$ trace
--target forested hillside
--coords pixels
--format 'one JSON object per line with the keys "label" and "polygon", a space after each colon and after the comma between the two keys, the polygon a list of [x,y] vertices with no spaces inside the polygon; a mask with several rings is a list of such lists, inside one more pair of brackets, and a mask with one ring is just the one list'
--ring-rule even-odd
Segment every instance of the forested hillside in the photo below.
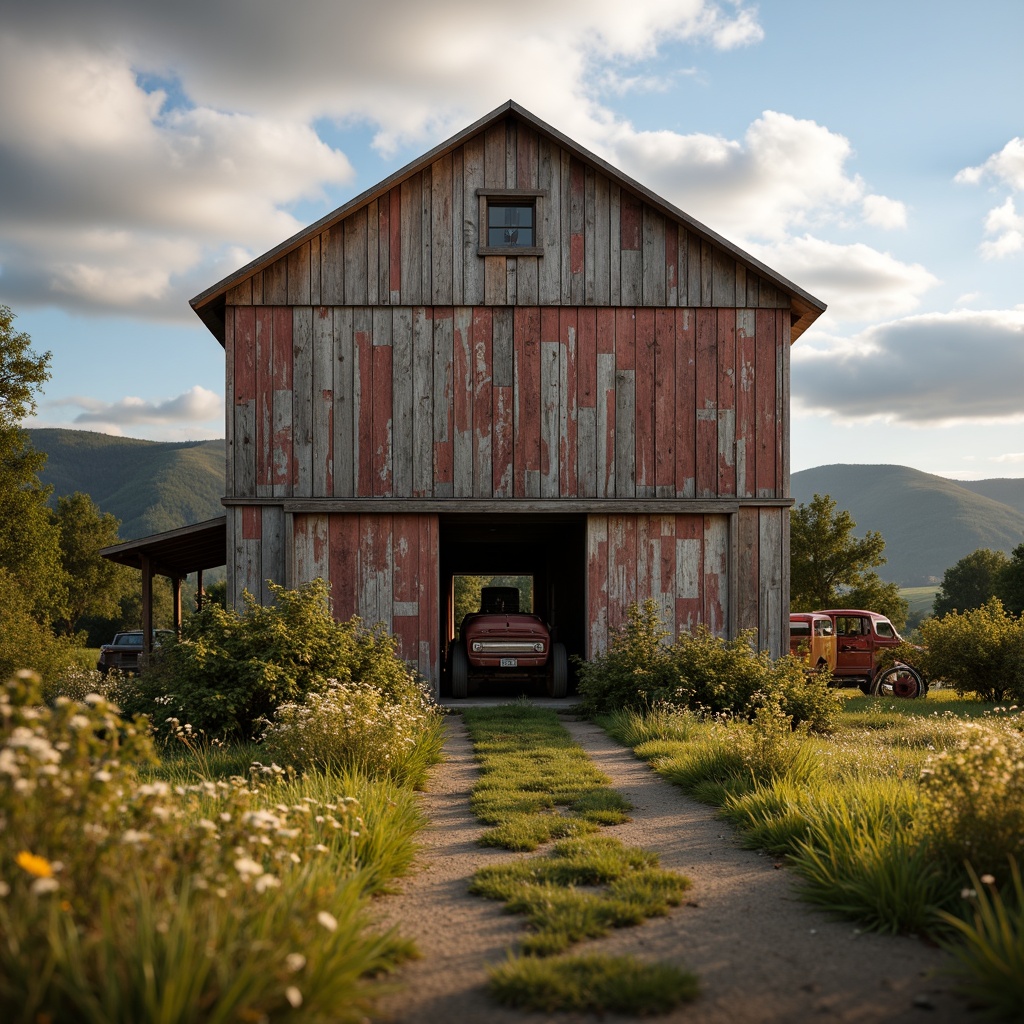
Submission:
{"label": "forested hillside", "polygon": [[868,529],[881,533],[886,542],[885,554],[888,560],[878,571],[883,580],[908,587],[940,582],[944,571],[961,558],[981,547],[1009,552],[1024,540],[1024,480],[955,481],[899,466],[837,464],[797,472],[792,475],[792,495],[799,504],[809,502],[815,493],[831,495],[839,508],[849,510],[857,525],[855,534],[861,538]]}
{"label": "forested hillside", "polygon": [[54,487],[54,498],[79,491],[89,494],[102,511],[111,513],[121,520],[120,536],[124,541],[180,527],[221,515],[225,464],[224,441],[156,442],[83,431],[60,429],[29,429],[33,446],[49,455],[41,480]]}

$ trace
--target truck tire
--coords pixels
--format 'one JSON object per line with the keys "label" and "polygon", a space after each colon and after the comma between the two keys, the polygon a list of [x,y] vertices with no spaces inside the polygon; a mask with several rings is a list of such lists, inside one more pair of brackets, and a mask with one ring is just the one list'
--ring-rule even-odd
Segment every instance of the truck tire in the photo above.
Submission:
{"label": "truck tire", "polygon": [[549,697],[556,698],[563,698],[567,695],[568,673],[567,653],[564,645],[560,643],[553,643],[548,666],[547,683],[547,692]]}
{"label": "truck tire", "polygon": [[923,679],[918,671],[910,666],[902,664],[896,664],[878,674],[872,684],[871,695],[875,696],[912,699],[925,696],[927,689]]}
{"label": "truck tire", "polygon": [[454,699],[462,699],[468,697],[468,683],[469,667],[468,658],[464,643],[460,641],[453,645],[451,657],[451,694]]}

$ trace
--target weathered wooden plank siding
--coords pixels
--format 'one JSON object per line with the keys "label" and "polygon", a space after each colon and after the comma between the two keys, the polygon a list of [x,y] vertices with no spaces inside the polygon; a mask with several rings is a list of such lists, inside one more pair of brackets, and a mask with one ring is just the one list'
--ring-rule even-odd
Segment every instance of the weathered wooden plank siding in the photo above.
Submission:
{"label": "weathered wooden plank siding", "polygon": [[759,611],[757,583],[759,571],[769,578],[778,576],[781,568],[762,565],[758,558],[775,558],[778,548],[764,547],[763,537],[779,527],[784,509],[770,509],[766,521],[759,521],[759,510],[751,509],[740,529],[756,536],[746,538],[746,552],[735,559],[730,558],[732,527],[729,515],[593,515],[588,517],[586,578],[588,626],[586,657],[591,658],[605,650],[612,635],[625,622],[630,604],[653,599],[667,628],[675,635],[692,631],[702,623],[718,636],[729,636],[729,612],[730,574],[752,572],[755,588],[752,605],[748,594],[740,616],[762,618],[751,625],[767,630],[774,643],[781,635],[781,620],[774,596],[770,612]]}
{"label": "weathered wooden plank siding", "polygon": [[[398,639],[398,654],[437,686],[440,672],[440,624],[438,618],[438,596],[439,576],[436,516],[400,514],[298,514],[293,517],[292,556],[291,586],[298,586],[319,577],[330,584],[333,615],[340,621],[357,614],[368,626],[379,622]],[[243,545],[251,543],[245,534],[257,531],[261,509],[243,510]],[[255,571],[263,571],[261,562]]]}
{"label": "weathered wooden plank siding", "polygon": [[231,353],[234,369],[230,457],[235,498],[289,496],[474,498],[786,498],[788,466],[780,436],[788,427],[786,311],[775,310],[512,307],[255,307],[230,308]]}
{"label": "weathered wooden plank siding", "polygon": [[[228,304],[572,305],[789,307],[789,297],[627,189],[526,125],[510,119],[454,149],[287,254],[229,293]],[[544,256],[477,256],[480,209],[478,188],[543,189],[537,231]]]}

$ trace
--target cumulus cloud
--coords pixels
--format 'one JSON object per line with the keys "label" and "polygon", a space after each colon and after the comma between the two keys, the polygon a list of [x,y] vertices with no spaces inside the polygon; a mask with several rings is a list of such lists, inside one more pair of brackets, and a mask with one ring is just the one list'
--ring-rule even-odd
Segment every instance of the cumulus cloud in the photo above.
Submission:
{"label": "cumulus cloud", "polygon": [[[1001,204],[989,210],[984,223],[984,231],[988,236],[979,246],[980,255],[987,260],[1001,259],[1024,250],[1024,215],[1017,212],[1013,194]],[[998,152],[979,165],[965,168],[958,172],[954,180],[959,183],[976,185],[987,179],[991,180],[1015,193],[1024,191],[1024,138],[1017,137],[1012,139]]]}
{"label": "cumulus cloud", "polygon": [[151,400],[130,396],[112,403],[83,396],[77,396],[45,404],[47,409],[66,408],[79,408],[83,410],[72,418],[72,424],[88,429],[102,429],[106,432],[120,433],[124,428],[141,425],[172,426],[180,423],[222,421],[224,414],[223,397],[197,385],[182,394],[168,399]]}
{"label": "cumulus cloud", "polygon": [[1024,422],[1020,383],[1024,378],[1024,313],[1017,311],[960,311],[909,317],[874,326],[853,337],[820,340],[812,344],[798,344],[793,351],[793,396],[797,411],[827,413],[845,421],[879,420],[913,426],[933,426],[967,422],[979,424]]}
{"label": "cumulus cloud", "polygon": [[939,283],[937,278],[921,265],[907,263],[862,243],[842,245],[805,235],[770,245],[752,245],[749,250],[764,263],[800,285],[827,304],[829,321],[862,322],[898,316],[916,309],[925,293]]}
{"label": "cumulus cloud", "polygon": [[827,223],[839,223],[862,219],[876,227],[903,227],[907,221],[905,207],[897,200],[869,193],[864,180],[846,170],[853,153],[848,139],[815,122],[767,110],[748,127],[742,140],[699,134],[684,135],[667,131],[635,131],[628,123],[609,126],[605,144],[621,167],[692,215],[727,236],[743,239],[779,239],[794,231]]}

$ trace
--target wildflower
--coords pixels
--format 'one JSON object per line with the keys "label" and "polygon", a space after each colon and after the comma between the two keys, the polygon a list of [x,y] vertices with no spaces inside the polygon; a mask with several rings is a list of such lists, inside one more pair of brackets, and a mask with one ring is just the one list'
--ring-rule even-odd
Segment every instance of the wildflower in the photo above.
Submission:
{"label": "wildflower", "polygon": [[257,893],[262,893],[272,888],[281,888],[281,881],[276,876],[269,874],[263,874],[257,879],[254,887]]}
{"label": "wildflower", "polygon": [[289,986],[285,991],[285,996],[290,1005],[294,1008],[297,1008],[301,1006],[303,999],[302,995],[298,988],[294,986]]}
{"label": "wildflower", "polygon": [[53,868],[50,862],[44,858],[31,853],[27,851],[22,851],[17,855],[16,863],[30,874],[38,878],[52,878],[53,874]]}
{"label": "wildflower", "polygon": [[989,886],[994,885],[995,879],[993,875],[989,874],[983,874],[980,878],[980,882],[985,885]]}
{"label": "wildflower", "polygon": [[306,959],[304,955],[300,953],[290,953],[285,959],[285,965],[287,970],[291,973],[295,973],[303,969],[306,964]]}
{"label": "wildflower", "polygon": [[326,911],[322,911],[318,913],[317,918],[318,923],[328,930],[332,932],[336,930],[338,924],[337,920],[333,915]]}
{"label": "wildflower", "polygon": [[57,880],[51,877],[37,877],[33,882],[30,888],[30,892],[35,895],[40,895],[56,891],[59,887]]}
{"label": "wildflower", "polygon": [[144,832],[133,829],[127,829],[122,836],[122,843],[129,845],[139,845],[150,838],[149,834]]}
{"label": "wildflower", "polygon": [[248,857],[240,857],[234,861],[235,870],[241,875],[244,881],[248,881],[250,876],[257,876],[263,873],[263,866]]}
{"label": "wildflower", "polygon": [[6,897],[10,892],[10,888],[9,884],[2,880],[0,880],[0,898]]}

